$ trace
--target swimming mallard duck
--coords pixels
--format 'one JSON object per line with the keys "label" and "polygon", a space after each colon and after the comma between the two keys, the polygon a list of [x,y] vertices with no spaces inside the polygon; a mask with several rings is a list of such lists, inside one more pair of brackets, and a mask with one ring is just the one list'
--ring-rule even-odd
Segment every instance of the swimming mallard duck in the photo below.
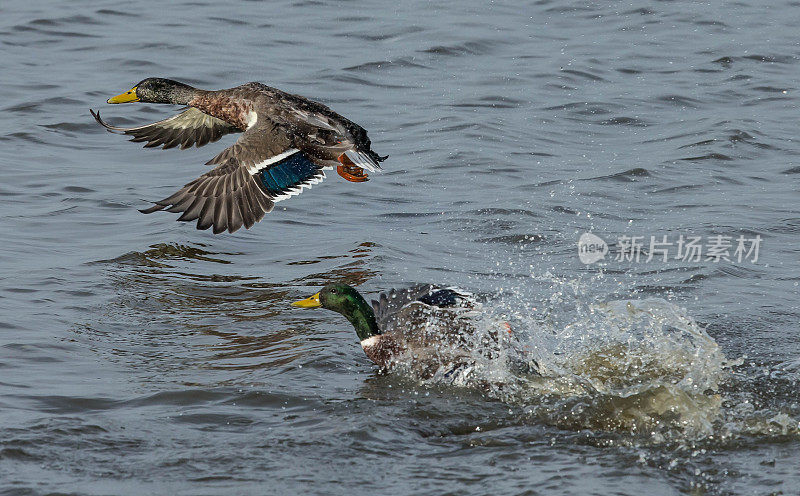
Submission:
{"label": "swimming mallard duck", "polygon": [[514,340],[508,323],[489,318],[482,312],[480,303],[469,294],[449,288],[442,288],[431,285],[421,285],[381,294],[371,305],[352,287],[346,284],[329,284],[311,297],[292,303],[292,305],[305,308],[325,308],[342,314],[354,327],[363,349],[368,358],[383,368],[390,368],[399,363],[409,365],[422,377],[429,377],[442,367],[449,371],[446,375],[473,362],[478,354],[486,358],[496,358],[504,340]]}
{"label": "swimming mallard duck", "polygon": [[213,233],[234,232],[243,225],[248,229],[274,208],[274,203],[298,194],[325,178],[324,170],[335,167],[339,175],[351,182],[362,182],[368,179],[364,169],[374,172],[380,170],[379,162],[387,159],[373,152],[365,130],[322,104],[255,82],[224,90],[206,91],[172,80],[149,77],[124,93],[107,100],[111,104],[137,102],[188,105],[188,109],[168,119],[133,128],[123,128],[109,125],[100,118],[99,112],[90,111],[96,120],[110,131],[131,135],[134,142],[146,142],[145,148],[199,147],[218,140],[225,134],[243,132],[239,140],[206,163],[217,167],[189,183],[174,194],[141,211],[147,213],[163,210],[182,214],[178,221],[197,221],[197,229],[213,228]]}

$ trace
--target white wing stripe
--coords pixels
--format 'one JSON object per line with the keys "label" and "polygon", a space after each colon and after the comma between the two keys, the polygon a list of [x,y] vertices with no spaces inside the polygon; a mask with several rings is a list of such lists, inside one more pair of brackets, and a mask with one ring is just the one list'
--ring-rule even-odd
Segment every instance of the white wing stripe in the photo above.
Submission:
{"label": "white wing stripe", "polygon": [[261,162],[254,164],[248,166],[247,170],[250,175],[255,175],[259,171],[265,167],[269,165],[280,161],[298,152],[298,149],[289,149],[289,150],[269,158]]}
{"label": "white wing stripe", "polygon": [[311,189],[312,185],[317,184],[323,181],[326,177],[324,171],[321,171],[321,175],[315,176],[303,183],[299,184],[295,186],[291,189],[276,197],[272,197],[272,201],[277,203],[278,202],[292,197],[298,195],[302,192],[304,188]]}

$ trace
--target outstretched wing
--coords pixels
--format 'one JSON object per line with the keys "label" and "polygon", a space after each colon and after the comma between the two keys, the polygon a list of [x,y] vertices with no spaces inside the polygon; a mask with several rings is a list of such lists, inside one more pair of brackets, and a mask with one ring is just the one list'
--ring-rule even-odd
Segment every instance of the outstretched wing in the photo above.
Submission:
{"label": "outstretched wing", "polygon": [[111,132],[117,132],[133,136],[130,141],[137,142],[146,142],[144,148],[149,148],[161,146],[166,149],[178,146],[183,150],[194,145],[198,147],[218,140],[226,134],[240,132],[242,130],[222,120],[206,114],[195,108],[189,108],[174,116],[161,121],[133,128],[124,128],[110,125],[101,119],[99,112],[90,111],[94,118],[102,125]]}
{"label": "outstretched wing", "polygon": [[147,213],[163,210],[182,214],[178,221],[197,221],[197,229],[205,229],[212,227],[215,234],[225,231],[234,232],[243,225],[248,229],[274,208],[274,203],[298,194],[325,178],[323,168],[315,164],[303,153],[293,147],[286,133],[264,118],[262,123],[246,131],[238,141],[209,162],[210,165],[219,164],[215,168],[186,185],[174,194],[142,212]]}

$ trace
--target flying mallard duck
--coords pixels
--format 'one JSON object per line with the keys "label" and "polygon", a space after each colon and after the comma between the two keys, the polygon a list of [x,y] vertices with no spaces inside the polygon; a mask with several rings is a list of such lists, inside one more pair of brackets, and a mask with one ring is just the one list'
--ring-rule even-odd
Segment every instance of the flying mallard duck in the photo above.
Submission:
{"label": "flying mallard duck", "polygon": [[380,170],[379,162],[387,159],[373,152],[365,130],[322,104],[255,82],[229,89],[213,91],[200,90],[179,82],[160,78],[147,78],[125,93],[108,99],[111,104],[135,102],[188,105],[188,109],[168,119],[133,128],[123,128],[110,125],[102,120],[98,112],[90,111],[96,120],[110,131],[131,135],[134,142],[146,142],[145,148],[199,147],[218,140],[225,134],[244,132],[238,140],[206,164],[218,166],[189,183],[174,194],[141,211],[147,213],[163,210],[182,214],[178,221],[197,221],[197,229],[213,228],[213,233],[234,232],[243,225],[248,229],[274,208],[275,203],[300,193],[325,178],[324,170],[336,167],[337,173],[348,181],[362,182],[368,179],[364,169],[374,172]]}
{"label": "flying mallard duck", "polygon": [[[363,349],[368,358],[383,368],[390,368],[398,363],[410,364],[422,377],[429,377],[443,366],[450,370],[449,374],[474,362],[476,349],[486,358],[496,358],[504,340],[514,340],[508,323],[485,318],[480,305],[471,295],[453,289],[424,285],[383,293],[371,305],[352,287],[346,284],[329,284],[311,297],[292,303],[292,305],[305,308],[322,307],[342,314],[354,327]],[[534,369],[539,366],[532,362]]]}

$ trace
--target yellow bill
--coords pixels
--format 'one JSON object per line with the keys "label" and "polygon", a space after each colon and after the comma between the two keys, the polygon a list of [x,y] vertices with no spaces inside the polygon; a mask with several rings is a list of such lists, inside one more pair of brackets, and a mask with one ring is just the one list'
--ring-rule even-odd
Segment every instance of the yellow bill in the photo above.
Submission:
{"label": "yellow bill", "polygon": [[310,297],[305,299],[294,302],[290,305],[305,308],[313,308],[322,307],[319,298],[319,292]]}
{"label": "yellow bill", "polygon": [[133,87],[132,89],[126,92],[108,99],[106,103],[113,104],[128,103],[140,101],[136,93],[137,87]]}

